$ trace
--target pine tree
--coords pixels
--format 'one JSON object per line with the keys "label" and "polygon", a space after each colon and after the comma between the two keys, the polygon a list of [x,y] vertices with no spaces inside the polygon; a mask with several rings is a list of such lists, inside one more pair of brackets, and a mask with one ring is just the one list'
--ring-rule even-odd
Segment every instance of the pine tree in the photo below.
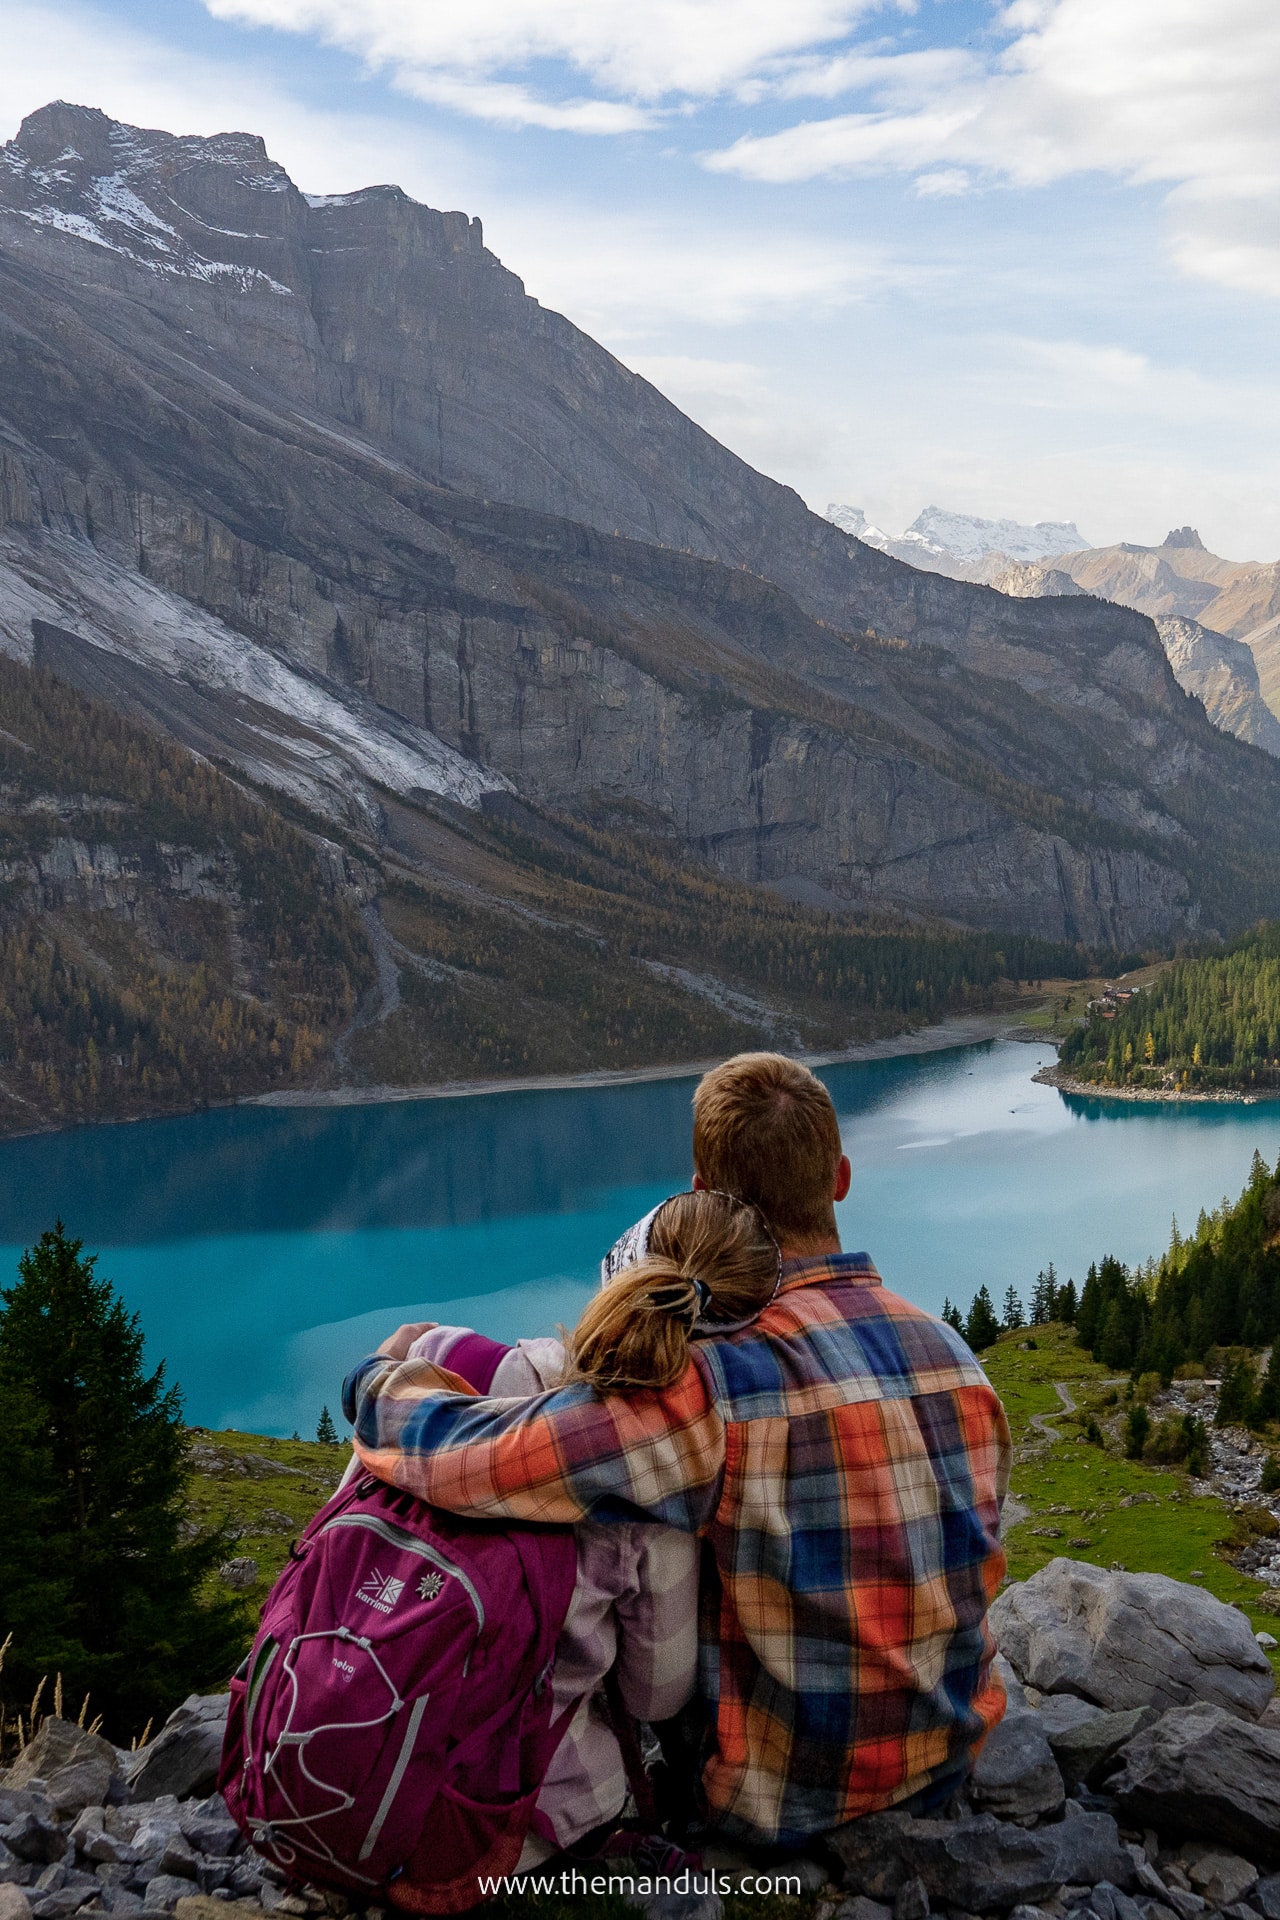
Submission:
{"label": "pine tree", "polygon": [[1151,1429],[1151,1418],[1146,1406],[1139,1404],[1132,1407],[1126,1416],[1125,1425],[1125,1452],[1128,1459],[1140,1460]]}
{"label": "pine tree", "polygon": [[1226,1362],[1222,1371],[1215,1425],[1219,1427],[1251,1424],[1254,1417],[1257,1392],[1255,1371],[1247,1359],[1234,1357]]}
{"label": "pine tree", "polygon": [[988,1289],[984,1284],[979,1290],[971,1305],[965,1327],[965,1339],[975,1354],[993,1345],[999,1337],[1000,1327]]}
{"label": "pine tree", "polygon": [[337,1445],[339,1437],[328,1407],[325,1404],[322,1408],[317,1426],[316,1438],[319,1443],[330,1445]]}
{"label": "pine tree", "polygon": [[1023,1305],[1014,1285],[1010,1284],[1004,1296],[1002,1322],[1004,1330],[1010,1331],[1022,1328],[1026,1322]]}
{"label": "pine tree", "polygon": [[1053,1318],[1069,1327],[1076,1324],[1079,1308],[1076,1286],[1074,1280],[1069,1278],[1065,1285],[1056,1290]]}
{"label": "pine tree", "polygon": [[[117,1739],[138,1730],[148,1717],[166,1713],[187,1692],[223,1682],[244,1649],[248,1625],[240,1602],[228,1596],[202,1600],[199,1589],[229,1543],[215,1532],[184,1540],[189,1470],[179,1391],[165,1386],[163,1365],[147,1373],[140,1326],[60,1223],[21,1258],[17,1285],[0,1291],[0,1393],[5,1407],[8,1448],[0,1594],[0,1631],[14,1634],[4,1676],[32,1688],[44,1672],[61,1671],[68,1692],[80,1699],[88,1691]],[[14,1481],[19,1477],[38,1490],[14,1513]],[[17,1474],[13,1446],[26,1456]],[[14,1568],[25,1577],[11,1585]]]}
{"label": "pine tree", "polygon": [[963,1336],[964,1332],[964,1321],[958,1309],[947,1296],[944,1301],[941,1317],[943,1321]]}
{"label": "pine tree", "polygon": [[1055,1267],[1052,1262],[1038,1273],[1032,1294],[1030,1319],[1033,1325],[1045,1325],[1055,1318],[1057,1294],[1058,1290]]}

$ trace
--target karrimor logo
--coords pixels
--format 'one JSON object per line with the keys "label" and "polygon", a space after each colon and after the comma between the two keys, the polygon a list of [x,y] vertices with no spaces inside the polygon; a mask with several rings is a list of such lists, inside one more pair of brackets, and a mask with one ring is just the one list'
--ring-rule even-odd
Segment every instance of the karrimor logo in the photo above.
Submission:
{"label": "karrimor logo", "polygon": [[403,1593],[405,1585],[404,1580],[382,1575],[377,1569],[362,1583],[357,1592],[357,1597],[363,1602],[383,1614],[388,1614]]}

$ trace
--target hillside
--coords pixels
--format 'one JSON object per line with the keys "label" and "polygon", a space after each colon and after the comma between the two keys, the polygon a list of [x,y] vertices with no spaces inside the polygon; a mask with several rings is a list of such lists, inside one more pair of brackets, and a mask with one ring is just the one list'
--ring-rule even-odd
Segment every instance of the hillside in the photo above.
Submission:
{"label": "hillside", "polygon": [[372,958],[357,910],[364,878],[335,845],[313,843],[211,768],[55,681],[0,657],[0,1133],[83,1119],[177,1110],[305,1080],[323,1060],[373,978]]}
{"label": "hillside", "polygon": [[[1277,1590],[1237,1562],[1246,1557],[1249,1529],[1234,1512],[1230,1492],[1188,1476],[1184,1460],[1130,1459],[1126,1454],[1127,1382],[1081,1347],[1070,1327],[1051,1324],[1010,1331],[980,1357],[1008,1413],[1015,1450],[1005,1528],[1011,1578],[1023,1581],[1060,1554],[1101,1567],[1160,1573],[1193,1583],[1245,1612],[1256,1630],[1275,1632]],[[1199,1403],[1212,1420],[1213,1395],[1206,1392]]]}
{"label": "hillside", "polygon": [[1177,961],[1128,1000],[1097,1002],[1084,1024],[1067,1034],[1060,1049],[1057,1073],[1072,1080],[1104,1087],[1191,1093],[1220,1089],[1251,1091],[1280,1087],[1280,927],[1270,923],[1249,933],[1221,952]]}
{"label": "hillside", "polygon": [[604,815],[598,822],[547,814],[499,793],[481,810],[422,794],[404,801],[381,789],[378,836],[338,830],[243,783],[45,669],[0,659],[0,1132],[186,1109],[291,1087],[402,1085],[687,1062],[761,1043],[836,1052],[855,1040],[1017,1001],[1016,981],[1083,972],[1083,957],[1064,945],[817,912],[672,856],[670,844]]}
{"label": "hillside", "polygon": [[1222,737],[1179,689],[1148,620],[1093,601],[1019,601],[910,569],[846,536],[715,443],[563,318],[545,313],[483,246],[477,222],[417,206],[394,189],[309,201],[247,134],[195,141],[121,126],[88,109],[52,106],[31,117],[0,160],[0,642],[379,848],[396,807],[457,804],[474,814],[510,795],[538,810],[642,828],[736,880],[824,909],[923,914],[982,928],[1130,948],[1280,910],[1280,777],[1267,759]]}

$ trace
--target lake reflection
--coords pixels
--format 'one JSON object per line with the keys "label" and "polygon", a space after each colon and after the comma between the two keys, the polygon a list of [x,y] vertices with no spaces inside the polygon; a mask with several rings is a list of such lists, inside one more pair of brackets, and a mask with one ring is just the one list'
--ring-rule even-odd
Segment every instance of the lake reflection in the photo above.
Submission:
{"label": "lake reflection", "polygon": [[[629,1220],[688,1179],[690,1080],[331,1109],[238,1108],[176,1120],[83,1130],[0,1145],[0,1263],[10,1272],[18,1251],[58,1215],[101,1256],[100,1269],[142,1314],[150,1348],[182,1383],[191,1420],[269,1432],[312,1431],[322,1403],[335,1408],[343,1371],[400,1318],[463,1318],[500,1338],[546,1330],[577,1316],[604,1249]],[[1070,1100],[1029,1080],[1044,1052],[1019,1043],[825,1069],[856,1175],[840,1217],[846,1246],[869,1249],[890,1285],[936,1311],[946,1294],[965,1304],[984,1280],[998,1299],[1011,1280],[1026,1292],[1038,1267],[1053,1258],[1064,1278],[1108,1250],[1131,1262],[1164,1247],[1172,1211],[1185,1223],[1243,1185],[1255,1144],[1273,1164],[1280,1146],[1280,1104],[1152,1106]]]}

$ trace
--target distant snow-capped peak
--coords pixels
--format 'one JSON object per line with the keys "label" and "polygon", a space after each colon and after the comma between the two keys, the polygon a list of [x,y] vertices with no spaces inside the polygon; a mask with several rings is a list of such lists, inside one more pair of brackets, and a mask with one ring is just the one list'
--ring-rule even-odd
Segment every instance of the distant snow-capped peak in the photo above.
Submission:
{"label": "distant snow-capped peak", "polygon": [[843,531],[866,544],[882,548],[887,546],[890,536],[868,521],[862,508],[831,502],[826,509],[825,518]]}
{"label": "distant snow-capped peak", "polygon": [[1000,554],[1016,561],[1036,561],[1067,552],[1078,551],[1089,545],[1074,523],[1043,522],[1028,524],[1005,519],[995,520],[957,513],[934,506],[925,508],[903,534],[892,537],[870,523],[861,508],[833,503],[827,507],[825,518],[862,542],[909,557],[913,553],[976,563],[989,554]]}
{"label": "distant snow-capped peak", "polygon": [[936,550],[974,561],[989,552],[1001,552],[1016,560],[1037,560],[1070,551],[1078,551],[1089,545],[1074,523],[1041,522],[1028,524],[1005,519],[995,520],[955,513],[933,506],[925,508],[904,534],[903,539],[916,538]]}

